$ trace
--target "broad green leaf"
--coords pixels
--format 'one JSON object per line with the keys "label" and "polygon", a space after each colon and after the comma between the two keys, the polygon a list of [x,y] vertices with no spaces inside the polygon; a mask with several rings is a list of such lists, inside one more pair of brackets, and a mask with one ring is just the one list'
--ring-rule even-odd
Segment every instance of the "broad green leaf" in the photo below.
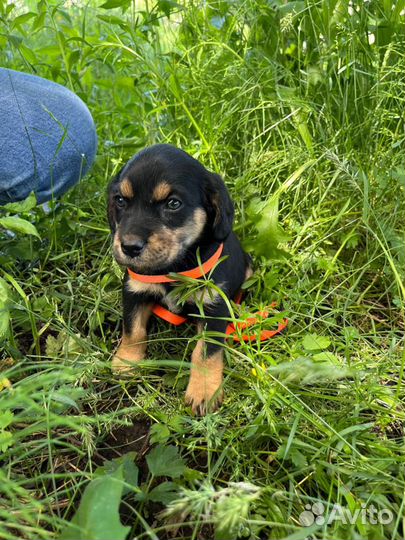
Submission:
{"label": "broad green leaf", "polygon": [[257,275],[248,279],[242,284],[241,289],[245,290],[247,289],[256,283],[257,283],[258,279]]}
{"label": "broad green leaf", "polygon": [[69,70],[72,70],[77,64],[80,58],[80,51],[77,49],[75,49],[69,54],[67,63]]}
{"label": "broad green leaf", "polygon": [[4,429],[10,425],[14,417],[14,413],[9,410],[5,410],[4,412],[0,414],[0,429]]}
{"label": "broad green leaf", "polygon": [[336,365],[340,365],[340,362],[338,357],[332,353],[328,351],[323,351],[313,355],[313,359],[317,362],[325,362],[325,363],[329,362],[332,364]]}
{"label": "broad green leaf", "polygon": [[[129,452],[120,457],[106,461],[103,465],[97,468],[95,472],[95,477],[103,476],[109,474],[113,474],[118,468],[122,466],[123,470],[124,482],[135,488],[138,487],[139,470],[135,462],[136,456],[136,452]],[[128,486],[124,486],[123,495],[131,491],[131,490]]]}
{"label": "broad green leaf", "polygon": [[68,11],[60,9],[60,7],[58,7],[57,13],[63,17],[68,23],[71,27],[73,23],[71,16]]}
{"label": "broad green leaf", "polygon": [[61,338],[62,333],[61,335],[60,333],[57,337],[55,337],[50,334],[49,334],[46,339],[45,355],[51,357],[59,355],[57,354],[61,351],[65,339],[64,335],[62,340]]}
{"label": "broad green leaf", "polygon": [[36,17],[32,24],[32,32],[34,32],[39,29],[43,27],[45,25],[46,15],[47,14],[46,11],[42,11],[36,15]]}
{"label": "broad green leaf", "polygon": [[175,9],[180,10],[184,8],[178,3],[172,0],[158,0],[157,5],[159,10],[160,9],[168,18],[170,15],[171,11]]}
{"label": "broad green leaf", "polygon": [[149,470],[154,477],[165,476],[172,478],[177,478],[181,476],[186,469],[186,465],[183,459],[179,456],[177,447],[173,446],[166,446],[158,445],[147,455],[146,459],[149,469]]}
{"label": "broad green leaf", "polygon": [[258,255],[264,256],[268,258],[274,258],[289,255],[279,248],[279,244],[286,243],[291,237],[283,231],[278,222],[279,206],[279,196],[273,196],[267,201],[261,201],[257,198],[253,199],[250,204],[247,212],[257,231],[256,235],[252,235],[251,239],[245,242],[247,249],[252,250]]}
{"label": "broad green leaf", "polygon": [[89,483],[85,489],[78,509],[68,526],[64,530],[60,536],[60,540],[125,540],[125,539],[131,527],[124,527],[121,523],[119,513],[119,507],[124,486],[123,481],[123,468],[121,465],[113,474],[100,477],[93,480]]}
{"label": "broad green leaf", "polygon": [[13,22],[12,24],[12,28],[16,28],[15,27],[23,24],[29,20],[34,17],[36,17],[36,13],[32,12],[27,12],[16,17]]}
{"label": "broad green leaf", "polygon": [[348,326],[343,329],[343,334],[346,340],[349,341],[356,339],[359,339],[360,337],[359,331],[355,327],[351,326]]}
{"label": "broad green leaf", "polygon": [[308,334],[304,337],[303,342],[303,346],[305,350],[309,351],[313,351],[322,350],[328,348],[330,344],[330,339],[324,336],[320,336],[314,333],[312,334]]}
{"label": "broad green leaf", "polygon": [[20,52],[26,60],[32,64],[34,64],[38,61],[37,57],[33,51],[33,50],[28,47],[22,43],[19,48]]}
{"label": "broad green leaf", "polygon": [[294,448],[293,448],[290,453],[290,458],[292,462],[297,468],[302,469],[308,466],[307,460],[304,454],[301,453],[298,449]]}
{"label": "broad green leaf", "polygon": [[[56,337],[48,334],[46,341],[46,349],[45,349],[47,356],[57,356],[63,353],[63,355],[72,358],[83,352],[83,347],[81,343],[79,334],[72,335],[68,335],[65,331],[61,331]],[[41,313],[46,313],[46,310],[42,310]]]}
{"label": "broad green leaf", "polygon": [[179,415],[175,415],[168,419],[167,422],[168,426],[170,426],[171,430],[175,432],[175,433],[182,434],[187,432],[187,429],[185,429],[185,419],[183,416]]}
{"label": "broad green leaf", "polygon": [[178,497],[178,487],[175,483],[171,482],[163,482],[149,492],[146,497],[148,501],[149,500],[155,502],[159,502],[164,504],[168,504],[174,500]]}
{"label": "broad green leaf", "polygon": [[18,49],[19,45],[22,43],[22,39],[21,37],[14,34],[8,34],[8,39],[10,43]]}
{"label": "broad green leaf", "polygon": [[111,9],[119,7],[127,7],[131,2],[131,0],[107,0],[107,1],[99,7],[106,9]]}
{"label": "broad green leaf", "polygon": [[76,409],[77,411],[81,411],[76,401],[69,397],[69,396],[62,394],[58,392],[54,392],[50,394],[50,398],[55,401]]}
{"label": "broad green leaf", "polygon": [[37,49],[37,54],[41,56],[46,55],[53,58],[59,57],[60,53],[60,48],[56,45],[50,45]]}
{"label": "broad green leaf", "polygon": [[6,281],[2,278],[0,278],[0,338],[4,337],[8,330],[9,326],[10,317],[9,306],[8,308],[9,302],[9,297],[10,295],[9,288]]}
{"label": "broad green leaf", "polygon": [[13,443],[13,436],[10,432],[6,431],[1,431],[0,434],[0,451],[5,452]]}
{"label": "broad green leaf", "polygon": [[150,440],[152,444],[159,443],[165,443],[168,439],[170,435],[170,431],[166,425],[160,424],[159,423],[152,425],[152,426],[150,430]]}
{"label": "broad green leaf", "polygon": [[20,233],[33,235],[39,238],[38,232],[35,226],[26,220],[15,216],[8,216],[0,218],[0,226],[5,228],[14,232],[18,232]]}
{"label": "broad green leaf", "polygon": [[284,16],[291,13],[296,14],[304,11],[306,5],[304,1],[300,0],[290,0],[289,2],[285,3],[281,3],[281,1],[278,5],[278,8],[281,14]]}
{"label": "broad green leaf", "polygon": [[103,21],[103,22],[107,22],[109,24],[118,24],[116,25],[127,24],[121,18],[111,15],[97,15],[97,18]]}

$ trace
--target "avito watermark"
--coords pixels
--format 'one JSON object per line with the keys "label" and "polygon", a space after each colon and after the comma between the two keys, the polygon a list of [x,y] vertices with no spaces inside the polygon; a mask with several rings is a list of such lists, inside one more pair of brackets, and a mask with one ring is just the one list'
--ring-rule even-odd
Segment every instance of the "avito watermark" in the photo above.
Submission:
{"label": "avito watermark", "polygon": [[330,524],[339,520],[343,524],[355,524],[359,519],[362,524],[388,524],[392,522],[394,515],[388,508],[379,509],[372,505],[368,506],[362,503],[361,507],[353,511],[338,504],[334,504],[329,514],[325,513],[326,508],[324,504],[320,502],[311,504],[306,504],[305,509],[299,516],[299,521],[301,525],[307,527],[316,523],[319,525]]}

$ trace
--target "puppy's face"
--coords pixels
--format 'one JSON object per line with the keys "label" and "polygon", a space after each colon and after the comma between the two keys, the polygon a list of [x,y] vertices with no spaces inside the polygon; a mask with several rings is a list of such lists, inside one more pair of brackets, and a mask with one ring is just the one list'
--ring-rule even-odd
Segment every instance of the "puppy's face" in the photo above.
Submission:
{"label": "puppy's face", "polygon": [[156,145],[142,151],[131,159],[109,186],[108,216],[113,235],[113,247],[114,255],[118,263],[144,273],[167,267],[181,259],[189,247],[199,242],[203,237],[209,241],[221,241],[231,232],[233,217],[233,207],[225,186],[219,176],[209,173],[200,163],[184,152],[169,145]]}

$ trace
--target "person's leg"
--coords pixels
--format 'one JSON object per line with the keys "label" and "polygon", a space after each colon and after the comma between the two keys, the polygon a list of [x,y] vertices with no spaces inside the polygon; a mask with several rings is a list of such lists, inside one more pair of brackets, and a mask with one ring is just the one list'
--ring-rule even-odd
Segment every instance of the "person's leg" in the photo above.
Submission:
{"label": "person's leg", "polygon": [[0,68],[0,204],[24,199],[31,191],[35,192],[39,204],[62,194],[80,180],[89,169],[94,159],[97,147],[97,138],[93,119],[85,104],[73,93],[59,84],[31,75],[7,69]]}

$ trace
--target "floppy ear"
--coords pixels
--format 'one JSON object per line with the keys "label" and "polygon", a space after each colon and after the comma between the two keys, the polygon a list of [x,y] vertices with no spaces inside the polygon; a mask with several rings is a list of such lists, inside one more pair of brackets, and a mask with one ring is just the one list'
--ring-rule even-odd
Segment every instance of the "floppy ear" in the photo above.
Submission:
{"label": "floppy ear", "polygon": [[234,209],[233,204],[226,187],[222,179],[219,175],[212,173],[208,173],[208,180],[206,186],[205,192],[207,200],[207,209],[212,225],[212,230],[215,240],[222,241],[231,233],[234,217]]}
{"label": "floppy ear", "polygon": [[113,198],[112,193],[114,186],[118,183],[123,167],[117,174],[110,182],[107,189],[107,198],[108,196],[107,205],[107,215],[109,223],[112,233],[114,233],[116,228],[115,213],[115,207]]}

